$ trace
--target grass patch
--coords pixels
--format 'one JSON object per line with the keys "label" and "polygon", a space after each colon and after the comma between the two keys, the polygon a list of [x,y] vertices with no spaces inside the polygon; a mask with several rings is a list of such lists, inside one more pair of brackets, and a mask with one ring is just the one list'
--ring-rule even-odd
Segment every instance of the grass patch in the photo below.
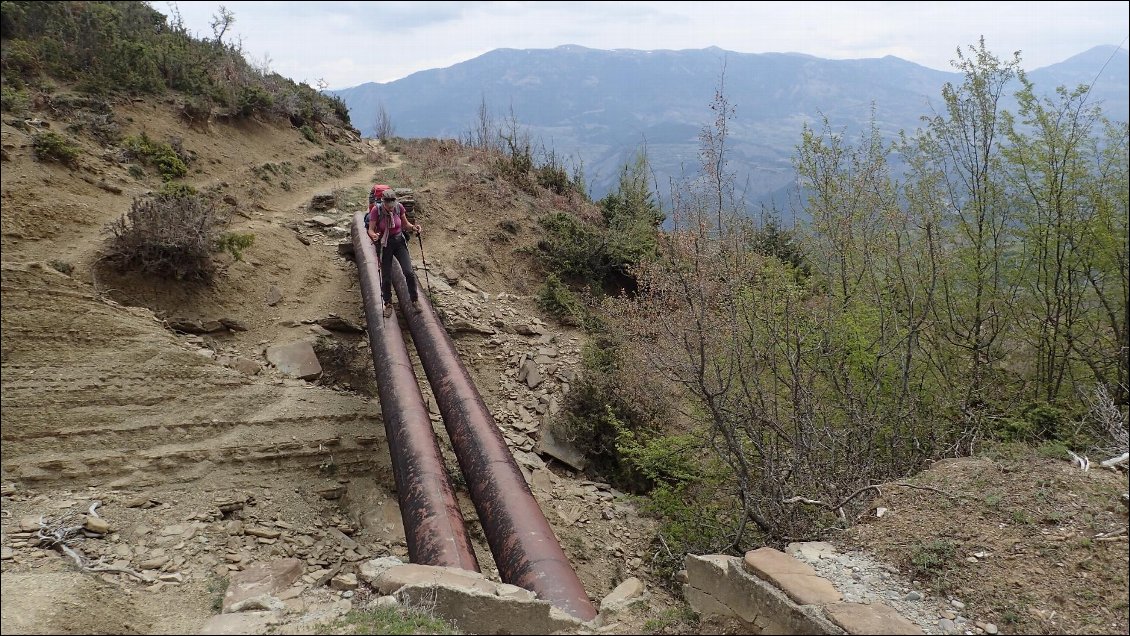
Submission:
{"label": "grass patch", "polygon": [[699,616],[688,604],[681,604],[677,606],[665,609],[658,617],[649,619],[644,623],[642,631],[647,634],[674,633],[693,633],[698,624]]}
{"label": "grass patch", "polygon": [[230,581],[227,577],[216,579],[210,579],[207,585],[208,592],[212,600],[211,607],[214,613],[218,614],[222,611],[223,601],[230,583]]}
{"label": "grass patch", "polygon": [[350,611],[343,617],[318,629],[315,633],[356,634],[386,634],[395,635],[418,634],[458,634],[451,625],[442,619],[418,609],[406,609],[398,607],[378,607],[371,609]]}
{"label": "grass patch", "polygon": [[951,541],[940,538],[926,543],[918,543],[913,549],[910,556],[911,566],[915,574],[932,582],[936,585],[944,580],[946,570],[951,567],[956,556],[956,545]]}

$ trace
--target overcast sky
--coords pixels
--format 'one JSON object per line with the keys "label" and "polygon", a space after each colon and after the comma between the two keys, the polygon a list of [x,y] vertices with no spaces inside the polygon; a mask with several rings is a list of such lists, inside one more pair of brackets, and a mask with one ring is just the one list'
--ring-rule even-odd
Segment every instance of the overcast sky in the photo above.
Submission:
{"label": "overcast sky", "polygon": [[418,71],[450,66],[498,48],[550,48],[570,43],[598,49],[698,49],[712,46],[743,53],[796,52],[832,59],[872,58],[893,55],[937,70],[949,70],[957,48],[972,45],[983,35],[988,49],[1003,60],[1020,50],[1023,68],[1029,71],[1058,62],[1098,45],[1126,45],[1130,21],[1130,2],[594,2],[232,2],[151,0],[151,6],[168,15],[175,4],[190,32],[199,37],[212,37],[211,19],[224,5],[236,18],[224,41],[241,41],[246,58],[258,65],[268,61],[270,69],[292,79],[314,85],[322,79],[331,90],[399,79]]}

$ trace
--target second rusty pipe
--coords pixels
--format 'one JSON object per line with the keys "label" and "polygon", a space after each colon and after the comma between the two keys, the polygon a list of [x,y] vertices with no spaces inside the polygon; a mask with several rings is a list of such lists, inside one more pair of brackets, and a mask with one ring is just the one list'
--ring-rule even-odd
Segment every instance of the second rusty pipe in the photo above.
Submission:
{"label": "second rusty pipe", "polygon": [[[503,581],[533,591],[542,599],[584,621],[592,620],[597,613],[577,575],[570,564],[504,440],[494,419],[483,401],[448,334],[432,310],[426,294],[419,292],[420,311],[404,311],[412,338],[437,402],[486,537]],[[391,277],[402,307],[409,307],[407,283],[398,263],[393,260],[389,271],[383,273]]]}
{"label": "second rusty pipe", "polygon": [[394,319],[384,319],[377,252],[367,234],[362,213],[356,213],[352,225],[352,238],[365,312],[381,407],[410,559],[413,563],[452,567],[478,572],[479,566],[466,532],[465,522],[456,500],[407,350],[398,322]]}

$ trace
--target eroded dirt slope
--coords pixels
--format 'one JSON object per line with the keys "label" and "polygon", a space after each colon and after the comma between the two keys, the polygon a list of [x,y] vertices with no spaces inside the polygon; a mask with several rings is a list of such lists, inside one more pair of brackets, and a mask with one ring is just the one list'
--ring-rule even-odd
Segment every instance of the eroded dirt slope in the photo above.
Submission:
{"label": "eroded dirt slope", "polygon": [[[30,142],[36,130],[67,130],[68,114],[37,113],[20,123],[4,117],[2,245],[3,413],[3,624],[5,633],[193,633],[216,611],[229,573],[288,555],[304,560],[306,592],[291,600],[291,628],[300,631],[347,610],[350,601],[319,579],[336,568],[348,572],[365,558],[406,554],[378,401],[358,388],[287,378],[265,360],[266,347],[325,334],[345,348],[368,354],[363,335],[322,330],[314,322],[332,315],[364,324],[355,267],[337,251],[350,216],[363,206],[367,186],[377,180],[416,191],[426,232],[425,254],[412,245],[417,266],[426,258],[430,271],[421,278],[441,312],[469,327],[455,332],[456,345],[501,426],[564,548],[595,601],[632,574],[645,576],[647,523],[624,498],[604,485],[585,481],[566,466],[532,452],[540,414],[561,400],[580,357],[580,334],[542,320],[531,296],[529,248],[537,211],[562,201],[540,200],[478,175],[468,180],[469,157],[438,155],[400,152],[341,131],[323,131],[314,145],[286,123],[249,121],[190,128],[180,123],[170,103],[127,102],[114,105],[120,132],[173,141],[193,158],[186,182],[217,195],[232,220],[229,230],[256,236],[241,260],[219,255],[220,271],[210,286],[115,273],[98,261],[107,223],[126,212],[133,198],[161,186],[150,168],[142,175],[119,150],[78,133],[68,136],[85,151],[74,167],[34,160]],[[160,582],[149,584],[121,571],[79,572],[67,556],[35,544],[35,533],[75,523],[95,505],[112,532],[76,544],[92,563],[139,572]],[[495,577],[493,562],[464,489],[455,478],[463,509],[484,573]],[[545,357],[546,380],[536,391],[515,378],[523,355]],[[236,322],[240,329],[192,335],[170,328],[182,321]],[[337,196],[334,210],[311,211],[310,201],[323,193]],[[450,467],[456,466],[437,414],[433,421]],[[637,632],[651,607],[640,609],[621,629]],[[306,222],[318,213],[335,218],[336,228]],[[255,367],[236,369],[235,360],[251,361]],[[656,613],[667,607],[659,590]]]}

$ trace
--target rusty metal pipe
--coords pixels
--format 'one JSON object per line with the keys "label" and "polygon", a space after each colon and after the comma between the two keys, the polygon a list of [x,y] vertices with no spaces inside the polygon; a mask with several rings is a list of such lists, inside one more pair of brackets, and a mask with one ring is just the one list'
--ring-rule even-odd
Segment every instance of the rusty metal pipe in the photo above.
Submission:
{"label": "rusty metal pipe", "polygon": [[453,567],[479,572],[479,566],[467,534],[464,519],[457,503],[406,347],[398,322],[394,319],[384,320],[380,288],[380,274],[376,249],[367,235],[362,213],[357,213],[352,222],[352,237],[382,412],[410,559],[413,563]]}
{"label": "rusty metal pipe", "polygon": [[[526,482],[493,418],[460,358],[450,337],[434,313],[426,294],[421,292],[418,297],[423,310],[404,312],[416,348],[430,383],[502,580],[534,592],[542,599],[584,621],[594,619],[596,611]],[[395,259],[389,273],[402,306],[408,306],[407,282]]]}

